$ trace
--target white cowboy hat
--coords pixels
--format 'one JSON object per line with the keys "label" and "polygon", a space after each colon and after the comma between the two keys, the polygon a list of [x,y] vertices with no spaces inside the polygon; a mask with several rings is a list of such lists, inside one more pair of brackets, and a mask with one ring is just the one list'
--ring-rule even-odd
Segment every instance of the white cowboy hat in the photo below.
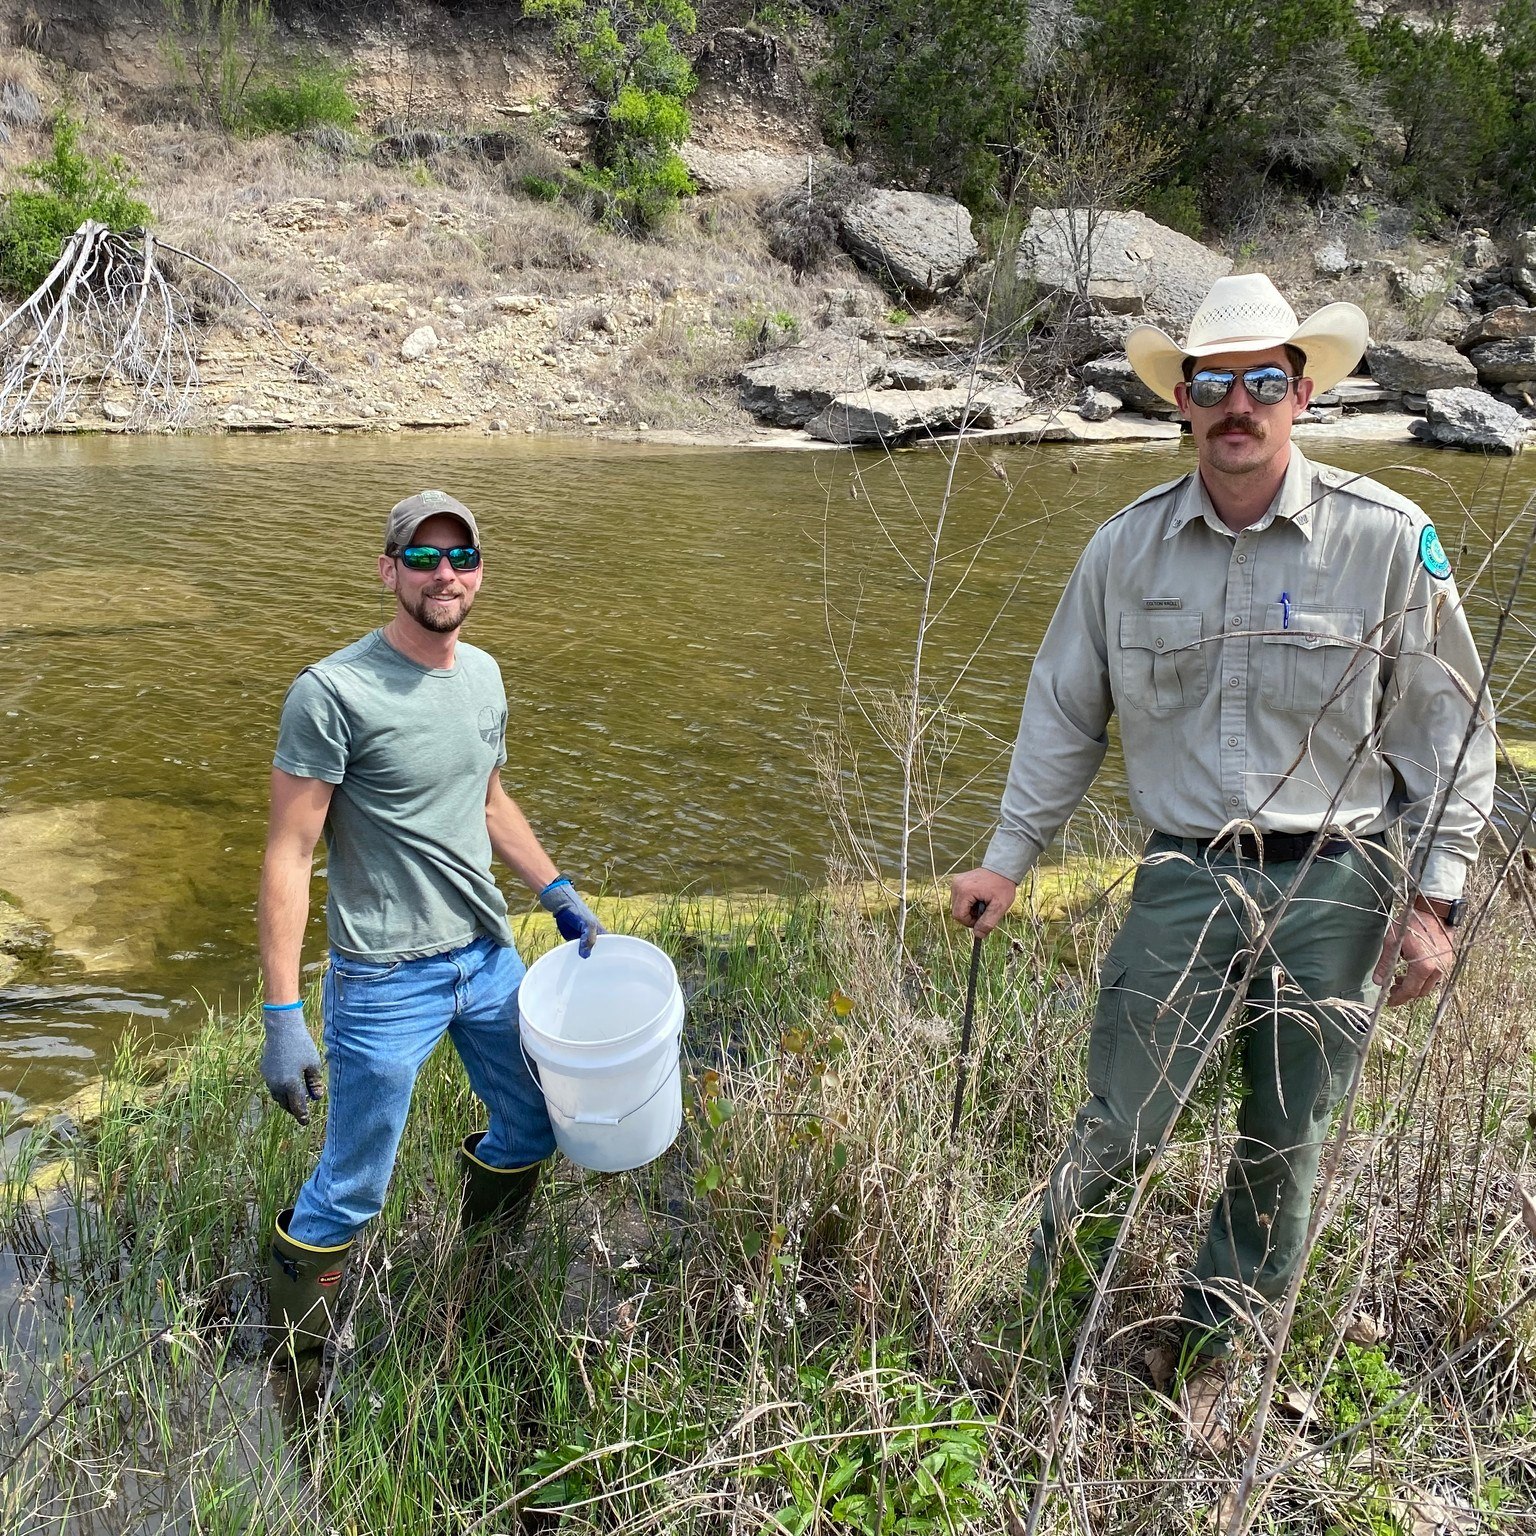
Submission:
{"label": "white cowboy hat", "polygon": [[1265,274],[1225,276],[1215,282],[1193,317],[1183,346],[1154,326],[1138,326],[1126,336],[1126,354],[1137,376],[1162,399],[1175,402],[1175,386],[1183,381],[1183,360],[1231,352],[1266,351],[1289,343],[1305,351],[1304,376],[1313,380],[1319,394],[1349,375],[1365,351],[1369,339],[1367,315],[1357,306],[1347,302],[1329,303],[1302,323]]}

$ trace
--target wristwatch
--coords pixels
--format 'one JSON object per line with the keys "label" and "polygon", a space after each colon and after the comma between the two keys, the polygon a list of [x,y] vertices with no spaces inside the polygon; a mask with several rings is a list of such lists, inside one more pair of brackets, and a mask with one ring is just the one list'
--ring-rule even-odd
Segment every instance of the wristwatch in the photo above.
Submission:
{"label": "wristwatch", "polygon": [[1457,928],[1462,922],[1466,907],[1466,900],[1461,897],[1450,899],[1422,897],[1428,907],[1439,919],[1443,926],[1449,930]]}

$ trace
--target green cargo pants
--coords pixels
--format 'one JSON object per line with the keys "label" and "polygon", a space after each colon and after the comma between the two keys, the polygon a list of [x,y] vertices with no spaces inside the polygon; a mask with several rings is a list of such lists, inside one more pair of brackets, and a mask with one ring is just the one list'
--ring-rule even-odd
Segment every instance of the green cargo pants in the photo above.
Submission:
{"label": "green cargo pants", "polygon": [[[1042,1276],[1059,1257],[1077,1219],[1128,1189],[1192,1094],[1213,1035],[1228,1030],[1244,1084],[1235,1151],[1184,1297],[1182,1318],[1194,1347],[1218,1354],[1226,1348],[1229,1324],[1258,1298],[1272,1300],[1284,1294],[1302,1254],[1319,1162],[1333,1112],[1352,1083],[1376,991],[1370,977],[1384,940],[1392,894],[1387,853],[1379,839],[1313,861],[1260,954],[1254,950],[1297,874],[1297,863],[1260,865],[1232,850],[1205,851],[1194,841],[1154,833],[1135,878],[1130,911],[1104,962],[1088,1057],[1089,1101],[1078,1111],[1069,1145],[1051,1175],[1031,1269]],[[1207,1058],[1224,1060],[1223,1042]]]}

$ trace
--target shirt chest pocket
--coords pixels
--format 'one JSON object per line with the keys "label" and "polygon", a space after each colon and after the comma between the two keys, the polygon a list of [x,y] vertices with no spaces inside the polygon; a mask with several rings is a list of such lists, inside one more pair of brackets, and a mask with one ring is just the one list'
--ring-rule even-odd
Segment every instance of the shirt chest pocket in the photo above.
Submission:
{"label": "shirt chest pocket", "polygon": [[1196,706],[1204,699],[1209,685],[1206,649],[1202,644],[1202,615],[1121,613],[1119,631],[1117,707],[1153,716],[1164,716]]}
{"label": "shirt chest pocket", "polygon": [[1321,610],[1269,605],[1263,633],[1261,697],[1264,704],[1277,710],[1320,717],[1325,710],[1363,718],[1372,695],[1371,682],[1376,676],[1375,656],[1362,644],[1364,615],[1362,610]]}

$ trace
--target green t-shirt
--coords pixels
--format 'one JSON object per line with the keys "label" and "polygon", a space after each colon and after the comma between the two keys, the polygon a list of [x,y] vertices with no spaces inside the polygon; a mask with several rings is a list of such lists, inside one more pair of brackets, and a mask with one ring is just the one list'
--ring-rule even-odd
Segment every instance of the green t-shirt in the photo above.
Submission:
{"label": "green t-shirt", "polygon": [[511,945],[506,902],[492,875],[485,803],[490,776],[505,761],[506,697],[498,666],[488,654],[461,641],[452,669],[427,669],[406,658],[376,631],[301,672],[285,698],[274,762],[277,769],[336,785],[324,827],[328,859],[327,919],[330,942],[343,956],[374,961],[410,959],[454,949],[485,933],[500,945]]}

